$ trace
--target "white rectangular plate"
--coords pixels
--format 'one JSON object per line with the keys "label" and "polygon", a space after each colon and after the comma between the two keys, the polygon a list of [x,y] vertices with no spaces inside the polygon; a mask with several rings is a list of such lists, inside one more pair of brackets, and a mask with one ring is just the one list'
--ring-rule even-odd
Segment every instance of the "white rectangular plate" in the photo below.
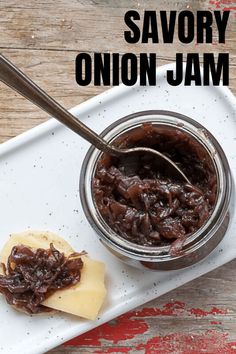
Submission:
{"label": "white rectangular plate", "polygon": [[[1,296],[0,300],[0,353],[28,354],[44,352],[75,336],[83,333],[137,306],[157,297],[231,260],[236,257],[236,230],[235,213],[230,227],[223,241],[207,258],[194,266],[178,271],[161,271],[157,272],[137,270],[123,264],[107,251],[100,243],[84,216],[79,196],[79,178],[81,165],[89,144],[53,119],[5,143],[0,146],[0,215],[1,219],[0,238],[0,247],[7,241],[10,233],[23,231],[27,229],[48,230],[58,233],[71,243],[76,250],[87,250],[91,257],[104,261],[107,267],[106,281],[108,296],[97,321],[88,321],[64,314],[31,317],[16,312],[7,305]],[[120,86],[107,91],[72,109],[71,112],[82,119],[90,127],[99,133],[117,119],[134,112],[153,109],[165,109],[182,113],[197,120],[213,133],[221,144],[228,158],[234,179],[236,175],[236,99],[226,87],[187,87],[183,86],[173,87],[167,84],[165,73],[167,68],[173,70],[174,66],[169,65],[157,69],[157,87],[130,87]]]}

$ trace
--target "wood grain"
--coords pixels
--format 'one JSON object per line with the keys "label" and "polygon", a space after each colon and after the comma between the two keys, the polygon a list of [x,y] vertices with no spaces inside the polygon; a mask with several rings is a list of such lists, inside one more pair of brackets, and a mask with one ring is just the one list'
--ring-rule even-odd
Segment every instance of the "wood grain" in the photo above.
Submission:
{"label": "wood grain", "polygon": [[[236,23],[235,10],[231,11],[225,44],[217,44],[217,33],[215,25],[213,30],[214,36],[214,44],[196,44],[182,45],[175,36],[174,44],[139,44],[131,45],[125,42],[122,34],[126,28],[123,20],[125,12],[130,9],[137,9],[141,15],[144,9],[155,10],[192,10],[195,14],[196,10],[222,10],[227,7],[236,7],[235,1],[198,0],[194,1],[180,0],[161,1],[149,0],[124,0],[118,1],[100,0],[47,0],[34,1],[0,0],[0,50],[67,109],[107,89],[107,87],[79,87],[75,80],[75,57],[80,52],[135,52],[157,52],[157,65],[161,65],[175,60],[175,52],[196,52],[202,54],[206,52],[228,52],[230,56],[230,88],[236,94]],[[167,353],[236,353],[236,260],[226,265],[139,308],[65,345],[52,350],[49,354],[70,353],[148,353]],[[48,119],[46,114],[0,83],[0,143]]]}
{"label": "wood grain", "polygon": [[[122,53],[131,51],[135,53],[146,52],[157,52],[157,66],[169,62],[174,61],[176,52],[197,52],[201,54],[205,52],[230,52],[230,88],[236,93],[236,48],[235,44],[236,22],[233,12],[231,14],[227,32],[227,40],[225,44],[195,44],[183,45],[175,38],[174,44],[139,44],[131,45],[125,42],[122,34],[126,28],[123,20],[125,12],[129,9],[137,9],[142,14],[144,8],[152,10],[171,9],[185,10],[190,9],[195,12],[202,9],[206,9],[210,6],[208,1],[175,1],[173,7],[173,2],[162,0],[157,6],[155,1],[104,1],[70,1],[69,3],[65,0],[57,1],[55,6],[55,1],[35,1],[27,0],[22,3],[16,0],[0,1],[0,27],[1,33],[0,50],[50,94],[67,108],[73,106],[106,89],[102,87],[79,87],[75,81],[75,67],[74,63],[76,55],[80,52],[117,52]],[[0,132],[0,143],[49,118],[43,112],[1,84],[0,89],[0,105],[1,109]],[[214,25],[214,35],[218,34]],[[159,25],[159,34],[161,30]]]}

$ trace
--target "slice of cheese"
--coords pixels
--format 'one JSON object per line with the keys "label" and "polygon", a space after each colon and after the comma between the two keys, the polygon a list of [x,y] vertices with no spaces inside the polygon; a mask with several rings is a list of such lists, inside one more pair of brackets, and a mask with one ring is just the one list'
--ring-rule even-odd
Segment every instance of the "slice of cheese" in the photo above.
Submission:
{"label": "slice of cheese", "polygon": [[83,317],[90,319],[95,319],[101,306],[105,296],[106,292],[104,285],[104,264],[93,260],[87,257],[82,257],[84,264],[81,273],[81,278],[80,283],[76,285],[64,290],[60,290],[56,292],[43,302],[43,304],[51,308],[66,312]]}
{"label": "slice of cheese", "polygon": [[[57,291],[43,302],[44,305],[54,309],[69,313],[89,319],[95,320],[106,296],[106,291],[104,283],[105,265],[101,262],[93,260],[86,256],[81,256],[84,263],[81,273],[81,279],[79,283],[66,289],[60,290]],[[71,246],[62,238],[50,232],[30,231],[19,234],[12,234],[9,240],[4,247],[0,255],[0,262],[7,264],[6,263],[12,249],[15,245],[22,244],[34,248],[41,248],[48,249],[51,243],[53,243],[54,247],[68,256],[70,254],[74,252]]]}

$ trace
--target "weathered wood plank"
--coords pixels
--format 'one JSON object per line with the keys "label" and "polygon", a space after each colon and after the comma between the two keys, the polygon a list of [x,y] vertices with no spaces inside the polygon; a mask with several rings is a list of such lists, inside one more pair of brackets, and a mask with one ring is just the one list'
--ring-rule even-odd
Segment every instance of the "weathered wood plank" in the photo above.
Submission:
{"label": "weathered wood plank", "polygon": [[[176,51],[193,51],[201,53],[212,51],[216,53],[220,51],[230,52],[230,87],[236,93],[236,35],[236,23],[233,12],[228,27],[226,44],[204,44],[198,45],[192,44],[184,46],[175,39],[175,44],[141,44],[131,45],[126,43],[123,37],[123,33],[126,27],[123,20],[124,13],[131,8],[141,11],[145,9],[154,9],[158,11],[162,9],[190,9],[194,11],[198,9],[217,8],[214,4],[209,5],[208,1],[176,1],[174,5],[169,1],[161,0],[157,6],[155,1],[107,1],[70,1],[69,5],[65,0],[58,1],[56,7],[53,1],[33,1],[27,0],[22,3],[16,0],[0,1],[0,29],[2,34],[0,44],[3,53],[11,59],[63,105],[68,108],[85,100],[90,97],[103,91],[105,87],[80,87],[75,83],[74,61],[78,51],[101,52],[113,51],[123,53],[131,50],[136,53],[145,52],[156,52],[158,57],[158,65],[175,60]],[[0,126],[0,143],[47,119],[46,115],[9,89],[1,85],[0,98],[1,115]],[[11,105],[14,98],[15,105]]]}
{"label": "weathered wood plank", "polygon": [[[236,28],[235,21],[230,21],[227,32],[227,39],[226,44],[215,45],[207,44],[196,45],[196,43],[185,45],[179,42],[177,38],[177,30],[175,34],[174,44],[162,44],[160,22],[158,20],[160,44],[144,44],[138,43],[134,45],[126,43],[123,36],[124,31],[127,27],[124,22],[124,14],[129,9],[137,9],[142,15],[143,9],[156,10],[155,11],[176,9],[181,10],[191,10],[195,12],[200,9],[209,9],[209,2],[205,1],[183,1],[179,0],[174,3],[166,0],[161,0],[157,6],[155,1],[144,2],[140,1],[125,2],[127,6],[123,6],[117,1],[105,1],[99,2],[87,1],[71,1],[69,5],[67,1],[59,1],[55,7],[54,2],[48,1],[42,2],[27,0],[20,6],[18,0],[7,2],[7,6],[1,7],[1,31],[5,33],[0,43],[2,48],[30,48],[38,50],[44,49],[86,51],[116,51],[123,52],[158,51],[168,57],[172,57],[173,52],[182,51],[206,52],[211,50],[216,51],[228,51],[229,47],[234,57],[236,48],[230,45],[231,41],[235,41],[235,34]],[[215,23],[213,23],[213,33],[216,38],[217,33]],[[230,18],[234,17],[233,13]]]}

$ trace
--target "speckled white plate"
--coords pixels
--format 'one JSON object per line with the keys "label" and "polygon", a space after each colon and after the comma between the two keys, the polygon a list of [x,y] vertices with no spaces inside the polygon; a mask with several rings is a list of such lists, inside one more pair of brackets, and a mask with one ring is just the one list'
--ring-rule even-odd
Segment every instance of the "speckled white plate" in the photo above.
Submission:
{"label": "speckled white plate", "polygon": [[[108,290],[108,296],[98,319],[93,322],[67,315],[41,316],[30,317],[16,312],[7,305],[1,296],[0,300],[0,353],[28,354],[44,352],[75,336],[85,332],[131,309],[179,286],[231,260],[236,257],[236,230],[235,213],[230,227],[224,239],[217,248],[203,261],[194,266],[184,270],[163,272],[140,271],[124,265],[110,254],[100,243],[85,217],[82,210],[79,195],[79,177],[81,165],[89,144],[53,119],[5,143],[0,146],[0,215],[1,219],[0,236],[0,246],[6,242],[9,234],[27,229],[49,230],[61,234],[76,250],[86,249],[91,257],[104,261],[107,266],[106,282]],[[172,87],[168,85],[165,76],[166,70],[175,67],[165,66],[158,68],[157,87],[116,87],[72,109],[71,112],[80,117],[88,126],[99,132],[117,119],[139,110],[164,109],[179,112],[195,119],[201,123],[214,134],[221,144],[229,160],[234,178],[236,177],[236,99],[226,87]]]}

